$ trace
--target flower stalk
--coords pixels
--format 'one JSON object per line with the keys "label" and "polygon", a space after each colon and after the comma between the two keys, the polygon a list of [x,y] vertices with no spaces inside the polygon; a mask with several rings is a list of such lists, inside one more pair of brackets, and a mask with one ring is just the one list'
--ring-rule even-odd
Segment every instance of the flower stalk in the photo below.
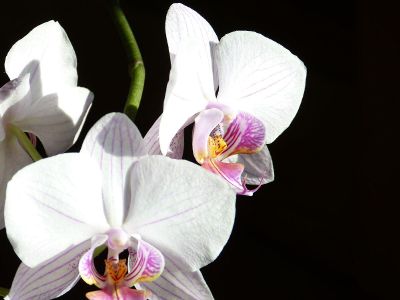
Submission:
{"label": "flower stalk", "polygon": [[42,159],[42,157],[39,153],[26,134],[21,130],[17,127],[13,125],[9,125],[9,129],[11,133],[15,136],[20,144],[23,148],[29,155],[32,159],[33,161],[37,161],[41,159]]}
{"label": "flower stalk", "polygon": [[128,72],[131,79],[128,96],[124,108],[124,113],[134,122],[140,103],[143,91],[145,78],[145,69],[142,57],[137,42],[126,17],[120,5],[119,0],[107,0],[111,11],[111,15],[121,39],[126,52],[128,63]]}
{"label": "flower stalk", "polygon": [[6,297],[8,295],[9,291],[10,290],[2,287],[0,287],[0,297]]}

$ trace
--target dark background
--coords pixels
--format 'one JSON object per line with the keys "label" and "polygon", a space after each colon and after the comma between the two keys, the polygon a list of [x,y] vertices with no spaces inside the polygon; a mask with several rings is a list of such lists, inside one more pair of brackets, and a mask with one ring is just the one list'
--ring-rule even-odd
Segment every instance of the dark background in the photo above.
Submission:
{"label": "dark background", "polygon": [[[206,18],[220,37],[234,30],[252,30],[263,34],[285,46],[302,59],[308,70],[306,89],[301,107],[291,126],[270,146],[276,173],[276,181],[265,186],[251,198],[238,198],[236,223],[230,240],[219,258],[212,264],[203,269],[205,278],[217,299],[400,299],[399,220],[398,171],[397,126],[400,55],[398,9],[382,0],[374,4],[363,1],[300,1],[296,0],[266,1],[245,0],[236,5],[231,1],[182,1]],[[34,27],[50,19],[58,20],[67,32],[78,56],[79,85],[91,89],[96,96],[79,142],[72,150],[77,151],[87,130],[105,113],[122,110],[129,84],[124,51],[102,1],[8,1],[2,4],[0,12],[0,57],[4,58],[10,47]],[[162,104],[170,66],[164,27],[165,14],[171,2],[121,0],[138,40],[146,66],[147,78],[142,102],[136,124],[144,135],[162,111]],[[19,262],[2,231],[0,235],[0,286],[9,287]],[[83,290],[93,290],[81,283],[61,299],[83,299]],[[1,75],[1,85],[8,81],[4,71]]]}

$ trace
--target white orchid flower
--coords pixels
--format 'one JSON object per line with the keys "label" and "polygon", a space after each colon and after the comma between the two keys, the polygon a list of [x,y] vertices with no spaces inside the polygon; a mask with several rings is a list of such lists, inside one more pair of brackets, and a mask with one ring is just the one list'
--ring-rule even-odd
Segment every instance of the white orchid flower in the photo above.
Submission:
{"label": "white orchid flower", "polygon": [[32,162],[31,158],[24,150],[17,139],[16,133],[29,133],[34,142],[37,136],[42,143],[47,154],[52,155],[64,152],[73,144],[79,132],[93,98],[89,90],[77,86],[76,57],[71,44],[64,30],[57,22],[50,21],[35,28],[13,46],[6,57],[5,66],[6,71],[11,81],[0,88],[0,229],[4,227],[4,220],[3,216],[6,187],[7,183],[18,170]]}
{"label": "white orchid flower", "polygon": [[[23,262],[15,277],[8,299],[29,300],[56,298],[70,289],[81,276],[87,283],[96,285],[103,290],[86,294],[91,299],[187,299],[212,299],[212,295],[198,270],[215,259],[227,241],[233,225],[235,209],[235,194],[228,184],[216,176],[189,162],[156,155],[139,157],[144,154],[144,143],[138,130],[125,115],[116,113],[104,116],[89,132],[79,153],[68,153],[41,160],[20,170],[8,184],[5,217],[8,236],[16,252]],[[93,251],[102,244],[108,247],[107,273],[103,275],[97,272],[93,262]],[[128,266],[118,256],[125,250],[129,251]],[[155,135],[148,133],[146,142],[157,140]],[[129,289],[136,284],[137,290]]]}
{"label": "white orchid flower", "polygon": [[254,191],[249,191],[246,187],[246,183],[256,185],[274,180],[272,163],[266,144],[273,142],[291,123],[299,107],[305,87],[306,70],[302,62],[289,51],[277,43],[255,32],[243,31],[236,31],[225,35],[220,41],[209,23],[193,10],[181,4],[173,4],[168,11],[166,21],[166,32],[172,65],[164,103],[164,108],[160,128],[160,144],[162,153],[166,154],[172,138],[177,132],[190,123],[195,121],[193,137],[193,151],[197,162],[207,169],[221,176],[231,183],[239,194],[251,195]]}

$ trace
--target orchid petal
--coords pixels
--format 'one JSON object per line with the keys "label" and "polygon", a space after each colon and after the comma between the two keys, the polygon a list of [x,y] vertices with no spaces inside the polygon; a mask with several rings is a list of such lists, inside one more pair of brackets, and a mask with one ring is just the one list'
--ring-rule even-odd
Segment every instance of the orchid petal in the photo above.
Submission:
{"label": "orchid petal", "polygon": [[82,256],[79,262],[79,273],[81,277],[86,283],[90,285],[95,284],[97,287],[102,288],[105,286],[106,277],[99,274],[98,273],[94,264],[94,259],[93,254],[97,247],[103,245],[107,242],[108,236],[106,235],[97,235],[92,238],[91,242],[91,246],[89,250]]}
{"label": "orchid petal", "polygon": [[251,196],[258,188],[251,190],[247,189],[245,180],[242,179],[242,175],[244,170],[244,166],[239,163],[227,163],[223,162],[214,159],[206,160],[201,166],[211,172],[220,176],[230,183],[234,188],[238,194],[243,195]]}
{"label": "orchid petal", "polygon": [[116,291],[103,290],[90,292],[86,294],[86,297],[90,300],[114,300],[118,299],[135,300],[145,300],[147,299],[145,291],[143,291],[132,289],[125,287],[120,287],[115,290]]}
{"label": "orchid petal", "polygon": [[213,299],[212,294],[205,281],[200,271],[189,272],[185,270],[185,265],[178,262],[178,260],[173,258],[173,256],[165,253],[163,253],[165,260],[165,267],[163,273],[156,281],[140,284],[141,287],[151,292],[150,300],[165,299],[205,300],[208,299]]}
{"label": "orchid petal", "polygon": [[5,134],[5,129],[8,124],[13,124],[19,118],[17,117],[25,116],[29,113],[30,109],[31,99],[30,93],[29,78],[28,76],[24,76],[10,81],[0,88],[0,120],[3,134],[3,138],[0,137],[0,141],[4,138]]}
{"label": "orchid petal", "polygon": [[9,181],[17,171],[32,162],[32,160],[28,154],[24,151],[17,140],[14,136],[10,136],[5,138],[4,140],[0,142],[0,229],[4,228],[4,210],[6,191],[6,186]]}
{"label": "orchid petal", "polygon": [[224,36],[216,48],[215,57],[218,66],[219,80],[219,89],[218,100],[227,105],[232,106],[241,111],[245,111],[253,115],[263,122],[266,129],[266,142],[271,143],[288,127],[298,110],[305,88],[306,69],[301,61],[289,51],[277,43],[259,34],[252,32],[236,31]]}
{"label": "orchid petal", "polygon": [[218,124],[224,119],[224,114],[221,110],[214,108],[210,109],[204,110],[196,117],[195,122],[193,134],[193,141],[192,143],[193,153],[198,163],[202,164],[209,155],[209,137],[211,133]]}
{"label": "orchid petal", "polygon": [[46,261],[34,268],[28,268],[25,264],[21,263],[14,278],[8,298],[11,300],[30,300],[51,299],[59,297],[70,290],[76,283],[79,279],[79,274],[77,266],[82,255],[90,246],[90,241],[85,241],[85,242],[69,248],[56,256]]}
{"label": "orchid petal", "polygon": [[[141,159],[133,165],[131,173],[131,188],[132,192],[130,210],[123,226],[127,232],[136,232],[146,241],[162,252],[169,251],[176,254],[185,264],[188,270],[194,271],[211,262],[217,257],[228,239],[233,225],[235,210],[235,193],[224,181],[194,164],[183,160],[173,160],[160,156],[153,156]],[[160,185],[148,185],[148,177]]]}
{"label": "orchid petal", "polygon": [[274,181],[274,172],[272,159],[269,152],[267,146],[265,146],[260,152],[252,154],[247,155],[247,154],[231,156],[224,160],[233,163],[239,163],[244,165],[244,171],[242,175],[242,180],[246,179],[246,184],[253,185],[265,184]]}
{"label": "orchid petal", "polygon": [[119,113],[110,113],[101,118],[89,131],[82,145],[81,153],[86,153],[96,160],[102,171],[103,193],[103,198],[107,220],[112,227],[119,227],[122,223],[129,206],[130,192],[127,186],[127,179],[128,169],[141,153],[140,152],[142,140],[141,134],[137,128],[129,119],[126,115]]}
{"label": "orchid petal", "polygon": [[172,66],[176,54],[178,53],[182,41],[188,40],[195,40],[199,42],[198,48],[199,50],[199,58],[202,62],[209,70],[209,75],[213,69],[214,74],[214,88],[216,89],[218,85],[218,79],[216,66],[212,65],[211,52],[211,48],[216,44],[218,44],[218,38],[213,29],[205,19],[192,9],[180,3],[173,3],[170,7],[167,13],[165,27]]}
{"label": "orchid petal", "polygon": [[215,101],[215,95],[212,80],[209,75],[211,71],[199,60],[199,53],[198,44],[193,41],[186,41],[181,43],[180,49],[174,60],[170,73],[170,78],[167,86],[163,112],[160,125],[160,144],[161,152],[165,155],[169,152],[169,148],[172,140],[176,133],[192,122],[196,114],[205,108],[209,101]]}
{"label": "orchid petal", "polygon": [[262,122],[250,114],[243,112],[239,112],[236,116],[230,123],[223,136],[223,138],[227,145],[227,148],[223,154],[223,158],[224,157],[240,153],[247,154],[255,153],[261,150],[265,143],[265,128]]}
{"label": "orchid petal", "polygon": [[76,86],[77,82],[76,61],[75,53],[71,44],[64,30],[58,22],[50,21],[38,26],[31,31],[23,38],[13,45],[6,58],[5,66],[8,76],[12,79],[19,77],[25,74],[30,74],[31,91],[34,99],[38,99],[45,95],[53,93],[63,88]]}
{"label": "orchid petal", "polygon": [[152,281],[158,278],[163,271],[165,262],[163,256],[160,251],[148,243],[142,240],[138,240],[138,245],[136,250],[129,248],[129,255],[128,260],[129,272],[125,278],[126,285],[130,287],[134,285],[137,282],[145,282]]}
{"label": "orchid petal", "polygon": [[57,154],[65,151],[75,142],[87,113],[93,99],[93,95],[88,89],[77,87],[65,89],[55,94],[47,95],[36,101],[31,104],[24,117],[20,118],[13,123],[25,132],[31,132],[38,136],[49,156]]}
{"label": "orchid petal", "polygon": [[78,244],[88,239],[98,232],[105,232],[109,227],[104,216],[101,189],[101,173],[95,162],[87,156],[74,153],[68,153],[41,160],[24,168],[17,173],[9,183],[7,189],[7,199],[5,207],[5,223],[7,227],[7,235],[17,254],[24,263],[30,267],[34,267],[70,247]]}
{"label": "orchid petal", "polygon": [[[146,134],[144,138],[143,145],[144,148],[142,152],[146,154],[153,155],[162,155],[159,142],[159,131],[161,119],[161,116],[160,116]],[[179,130],[174,137],[170,145],[170,152],[167,153],[166,156],[177,159],[181,159],[183,155],[184,139],[184,134],[183,130]]]}

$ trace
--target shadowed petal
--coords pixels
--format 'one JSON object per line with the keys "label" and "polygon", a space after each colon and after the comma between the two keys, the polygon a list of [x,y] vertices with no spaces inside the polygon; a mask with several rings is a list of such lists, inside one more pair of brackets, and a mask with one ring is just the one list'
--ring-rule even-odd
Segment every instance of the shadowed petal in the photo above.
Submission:
{"label": "shadowed petal", "polygon": [[103,198],[105,209],[105,213],[108,221],[112,227],[118,227],[122,224],[129,207],[130,192],[127,186],[127,178],[128,170],[141,153],[142,143],[142,138],[138,129],[126,115],[119,113],[110,113],[101,118],[89,131],[82,145],[81,152],[90,155],[98,164],[102,172],[102,180]]}
{"label": "shadowed petal", "polygon": [[[153,156],[144,158],[135,163],[132,169],[131,178],[132,195],[130,209],[123,228],[128,232],[136,232],[141,235],[144,240],[163,252],[168,250],[177,255],[185,264],[188,270],[196,270],[214,260],[218,255],[229,238],[234,219],[235,207],[235,195],[232,189],[223,180],[192,163],[182,160],[173,160],[160,156]],[[148,178],[161,184],[155,185],[148,185]]]}
{"label": "shadowed petal", "polygon": [[212,75],[211,71],[213,68],[214,76],[214,86],[216,90],[218,85],[217,70],[212,63],[211,50],[214,45],[218,43],[218,38],[214,31],[208,22],[196,12],[190,8],[180,3],[175,3],[170,6],[166,18],[165,28],[171,60],[171,65],[173,64],[174,56],[178,53],[181,43],[186,40],[195,40],[199,42],[198,48],[199,50],[199,55],[198,59],[209,69],[208,77]]}
{"label": "shadowed petal", "polygon": [[176,133],[192,122],[196,114],[205,108],[209,101],[215,101],[215,96],[213,87],[212,78],[208,76],[211,71],[206,68],[198,59],[198,43],[191,41],[186,41],[181,43],[179,51],[175,59],[170,72],[170,78],[167,87],[164,103],[164,108],[160,125],[160,145],[161,151],[164,155],[168,153],[171,142]]}
{"label": "shadowed petal", "polygon": [[23,118],[19,117],[14,124],[22,130],[26,132],[30,132],[38,136],[49,156],[57,154],[66,151],[76,141],[93,99],[93,95],[88,89],[77,87],[73,87],[54,94],[47,95],[36,101],[31,104],[28,110]]}
{"label": "shadowed petal", "polygon": [[21,263],[14,278],[10,292],[7,299],[12,300],[30,300],[51,299],[59,297],[70,290],[76,283],[79,279],[78,263],[81,257],[90,247],[90,241],[85,241],[85,242],[69,248],[56,256],[46,261],[34,268],[30,268]]}
{"label": "shadowed petal", "polygon": [[241,111],[245,111],[255,116],[264,123],[266,130],[266,140],[269,144],[286,129],[293,119],[299,107],[305,88],[306,69],[301,61],[289,51],[277,43],[259,34],[252,32],[237,31],[225,35],[216,47],[215,58],[218,66],[219,86],[218,100],[227,105],[232,106]]}
{"label": "shadowed petal", "polygon": [[63,88],[76,86],[77,82],[76,64],[77,64],[74,50],[64,30],[58,22],[50,21],[37,26],[24,37],[13,45],[6,58],[5,67],[8,75],[12,80],[25,74],[29,74],[30,78],[31,91],[33,99],[38,99],[45,95],[53,93]]}
{"label": "shadowed petal", "polygon": [[15,137],[11,136],[0,142],[0,229],[4,228],[4,210],[6,191],[7,184],[14,174],[19,170],[28,164],[32,163],[32,160],[28,154],[24,151]]}
{"label": "shadowed petal", "polygon": [[109,227],[104,216],[101,191],[101,173],[95,162],[87,156],[74,153],[69,153],[41,160],[24,168],[17,173],[9,183],[7,189],[7,199],[5,209],[5,222],[7,229],[7,235],[17,254],[26,265],[34,267],[70,247],[78,244],[99,232],[105,232]]}
{"label": "shadowed petal", "polygon": [[[144,138],[143,145],[144,148],[142,152],[145,154],[154,155],[162,155],[160,147],[159,138],[159,132],[161,119],[161,115],[149,130]],[[166,154],[166,156],[177,159],[181,159],[183,155],[184,141],[184,134],[183,130],[179,130],[173,138],[169,148],[170,151]]]}
{"label": "shadowed petal", "polygon": [[246,184],[253,185],[265,184],[274,181],[274,172],[272,159],[266,145],[260,152],[251,154],[236,155],[228,157],[223,161],[228,162],[244,164],[244,171],[242,175],[242,180],[246,178]]}

